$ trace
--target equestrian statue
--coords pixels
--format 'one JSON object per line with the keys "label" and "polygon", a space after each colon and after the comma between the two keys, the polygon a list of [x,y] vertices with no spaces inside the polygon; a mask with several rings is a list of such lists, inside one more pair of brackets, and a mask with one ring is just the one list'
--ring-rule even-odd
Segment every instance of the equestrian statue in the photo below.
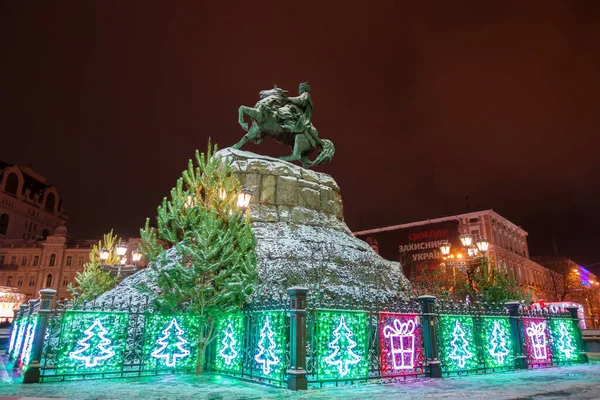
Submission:
{"label": "equestrian statue", "polygon": [[[287,91],[279,88],[275,85],[273,89],[260,91],[260,99],[253,108],[244,106],[239,107],[239,124],[248,133],[232,148],[239,149],[247,142],[258,144],[268,135],[278,142],[292,147],[294,154],[279,158],[286,161],[301,161],[304,167],[311,167],[331,160],[335,151],[334,145],[331,141],[319,138],[317,129],[312,125],[312,115],[313,105],[310,93],[311,87],[306,83],[300,83],[299,88],[299,97],[287,97]],[[319,147],[320,152],[313,162],[308,157]],[[244,115],[248,115],[252,122],[250,129],[244,119]]]}

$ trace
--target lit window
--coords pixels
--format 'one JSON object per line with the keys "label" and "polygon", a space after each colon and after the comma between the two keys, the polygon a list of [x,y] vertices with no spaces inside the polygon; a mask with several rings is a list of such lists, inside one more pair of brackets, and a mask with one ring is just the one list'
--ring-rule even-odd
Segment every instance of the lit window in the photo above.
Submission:
{"label": "lit window", "polygon": [[25,266],[27,263],[27,258],[26,256],[22,256],[21,261],[21,266]]}
{"label": "lit window", "polygon": [[48,274],[47,277],[46,283],[46,287],[49,288],[52,286],[52,274]]}
{"label": "lit window", "polygon": [[19,287],[23,286],[23,277],[21,276],[19,276],[17,282],[17,286]]}
{"label": "lit window", "polygon": [[29,279],[28,285],[29,287],[33,287],[35,284],[35,278],[34,276],[30,276]]}
{"label": "lit window", "polygon": [[54,266],[56,262],[56,256],[57,255],[53,254],[50,256],[49,265],[50,266]]}
{"label": "lit window", "polygon": [[6,284],[7,286],[11,286],[12,284],[12,276],[7,276]]}
{"label": "lit window", "polygon": [[72,264],[72,256],[67,256],[66,259],[66,266],[71,266]]}
{"label": "lit window", "polygon": [[15,256],[11,256],[10,264],[11,266],[15,266],[17,262],[17,257]]}
{"label": "lit window", "polygon": [[39,263],[39,257],[37,254],[35,257],[34,255],[33,262],[33,266],[37,266]]}

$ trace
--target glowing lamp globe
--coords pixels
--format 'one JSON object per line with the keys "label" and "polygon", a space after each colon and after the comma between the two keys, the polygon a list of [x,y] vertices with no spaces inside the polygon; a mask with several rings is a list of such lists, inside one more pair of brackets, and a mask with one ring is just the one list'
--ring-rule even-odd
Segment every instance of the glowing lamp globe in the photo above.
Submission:
{"label": "glowing lamp globe", "polygon": [[489,247],[489,242],[484,238],[482,238],[478,240],[476,244],[477,244],[477,248],[483,253],[487,251]]}
{"label": "glowing lamp globe", "polygon": [[116,247],[116,252],[119,257],[120,255],[120,257],[125,255],[127,251],[127,247],[124,245],[120,245]]}
{"label": "glowing lamp globe", "polygon": [[99,252],[100,258],[102,261],[106,261],[108,258],[110,253],[108,249],[104,248],[102,248]]}
{"label": "glowing lamp globe", "polygon": [[451,244],[447,241],[446,241],[440,246],[440,250],[442,254],[442,255],[446,256],[449,255],[451,247]]}
{"label": "glowing lamp globe", "polygon": [[474,248],[472,247],[468,247],[467,250],[468,257],[471,257],[475,255],[474,250]]}
{"label": "glowing lamp globe", "polygon": [[142,257],[142,253],[140,251],[136,250],[135,249],[132,253],[132,258],[133,262],[138,262],[140,261]]}
{"label": "glowing lamp globe", "polygon": [[244,188],[238,196],[237,205],[240,209],[245,210],[247,209],[250,203],[253,193],[252,191]]}
{"label": "glowing lamp globe", "polygon": [[467,247],[471,246],[472,242],[472,236],[468,234],[461,234],[459,237],[460,240],[463,245],[463,246]]}
{"label": "glowing lamp globe", "polygon": [[219,197],[222,201],[223,200],[226,198],[226,192],[224,188],[220,188],[219,191]]}

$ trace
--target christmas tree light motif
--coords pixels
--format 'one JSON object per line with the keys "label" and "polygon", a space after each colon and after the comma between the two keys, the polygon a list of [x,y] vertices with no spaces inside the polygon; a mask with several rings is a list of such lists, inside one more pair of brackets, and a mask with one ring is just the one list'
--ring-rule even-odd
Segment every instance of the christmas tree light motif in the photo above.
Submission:
{"label": "christmas tree light motif", "polygon": [[[414,369],[414,347],[415,337],[414,333],[415,329],[415,324],[413,320],[402,323],[399,319],[394,319],[392,324],[385,326],[383,330],[385,338],[389,338],[391,351],[390,355],[393,362],[393,369]],[[396,361],[399,355],[400,362]]]}
{"label": "christmas tree light motif", "polygon": [[494,321],[493,325],[492,336],[490,343],[491,347],[488,351],[491,356],[496,358],[496,359],[499,364],[503,364],[506,356],[508,355],[510,351],[507,347],[506,333],[504,327],[501,326],[500,321]]}
{"label": "christmas tree light motif", "polygon": [[568,329],[563,321],[561,320],[558,332],[561,335],[558,339],[558,348],[560,352],[564,354],[566,358],[570,359],[575,350],[576,350],[572,343],[572,338],[570,333]]}
{"label": "christmas tree light motif", "polygon": [[454,331],[452,332],[453,338],[451,342],[452,350],[448,357],[453,360],[455,360],[459,368],[464,368],[466,364],[466,359],[470,359],[474,356],[467,348],[469,343],[465,338],[465,333],[460,324],[458,320],[456,320]]}
{"label": "christmas tree light motif", "polygon": [[17,336],[17,333],[19,329],[20,325],[20,321],[15,321],[11,334],[9,346],[8,354],[9,356],[12,354],[14,347],[15,349],[15,344]]}
{"label": "christmas tree light motif", "polygon": [[116,355],[111,346],[112,344],[111,340],[104,336],[109,332],[101,324],[100,319],[96,319],[90,327],[84,331],[86,337],[78,341],[77,344],[82,347],[79,350],[69,353],[70,358],[81,361],[85,361],[85,366],[89,368],[95,367],[98,363],[98,361],[106,360]]}
{"label": "christmas tree light motif", "polygon": [[183,337],[185,333],[178,325],[176,320],[174,317],[167,327],[162,331],[163,337],[157,340],[156,344],[161,346],[150,354],[156,358],[164,358],[167,367],[174,367],[178,358],[182,358],[189,355],[191,352],[182,346],[188,343]]}
{"label": "christmas tree light motif", "polygon": [[[354,353],[353,350],[357,344],[351,337],[353,336],[353,332],[347,327],[344,316],[341,316],[340,322],[336,329],[333,332],[335,339],[328,344],[329,348],[333,349],[333,353],[324,359],[325,363],[332,366],[337,366],[339,374],[343,377],[347,375],[349,371],[349,366],[358,364],[361,360],[363,358]],[[343,351],[340,351],[341,347],[345,347]]]}
{"label": "christmas tree light motif", "polygon": [[[270,325],[269,317],[267,315],[265,321],[260,333],[261,338],[258,344],[259,349],[259,353],[255,356],[255,360],[257,363],[262,364],[262,370],[265,375],[269,375],[272,371],[271,366],[277,365],[280,360],[277,356],[274,351],[276,347],[276,343],[273,339],[274,333]],[[269,344],[267,350],[265,350],[265,340],[268,340]]]}
{"label": "christmas tree light motif", "polygon": [[538,325],[533,321],[526,330],[526,332],[529,337],[531,341],[534,352],[534,358],[538,360],[543,360],[547,359],[546,336],[545,332],[546,328],[546,325],[544,321],[541,321]]}
{"label": "christmas tree light motif", "polygon": [[224,337],[221,343],[222,343],[223,347],[219,352],[219,354],[224,360],[226,365],[231,365],[232,361],[238,356],[238,352],[234,349],[237,342],[234,338],[235,333],[233,329],[232,322],[229,322],[224,332]]}

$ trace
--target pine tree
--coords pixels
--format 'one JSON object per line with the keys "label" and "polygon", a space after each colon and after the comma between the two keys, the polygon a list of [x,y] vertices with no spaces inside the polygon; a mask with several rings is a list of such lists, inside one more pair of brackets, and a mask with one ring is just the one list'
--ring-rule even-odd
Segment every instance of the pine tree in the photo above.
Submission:
{"label": "pine tree", "polygon": [[575,350],[575,346],[573,346],[571,334],[563,321],[560,321],[559,332],[558,347],[561,352],[565,354],[566,358],[570,359],[572,355]]}
{"label": "pine tree", "polygon": [[466,360],[472,358],[473,354],[468,350],[468,342],[465,338],[465,333],[460,324],[458,320],[456,320],[455,327],[453,333],[453,340],[451,341],[452,351],[449,356],[449,358],[455,360],[459,368],[464,368],[466,364]]}
{"label": "pine tree", "polygon": [[[240,182],[233,174],[230,161],[212,155],[218,148],[209,144],[207,154],[195,152],[195,165],[190,159],[187,169],[171,191],[170,199],[165,198],[158,208],[157,230],[151,229],[148,221],[141,233],[143,244],[140,249],[147,258],[154,261],[151,273],[159,290],[155,305],[163,312],[180,312],[182,305],[186,305],[187,311],[198,315],[201,327],[198,339],[198,361],[196,373],[201,375],[204,349],[218,336],[214,329],[216,319],[225,313],[237,310],[249,299],[255,288],[257,279],[256,260],[256,241],[252,233],[246,212],[237,208],[237,199],[241,191]],[[165,250],[158,246],[158,238],[175,247],[179,262],[176,266],[171,265],[165,254]]]}
{"label": "pine tree", "polygon": [[[103,236],[103,240],[99,241],[97,245],[94,245],[89,255],[90,261],[85,264],[82,272],[78,272],[75,278],[76,286],[69,284],[68,289],[72,295],[83,301],[88,301],[92,300],[97,296],[113,288],[118,282],[121,277],[113,277],[108,271],[104,271],[100,268],[102,264],[118,264],[120,260],[116,252],[116,246],[120,243],[120,239],[111,231]],[[102,261],[100,257],[100,250],[104,248],[109,250],[109,256],[106,261]]]}
{"label": "pine tree", "polygon": [[[264,324],[262,329],[260,333],[261,337],[258,345],[259,349],[259,353],[255,357],[255,361],[260,364],[262,364],[263,373],[266,375],[270,374],[272,365],[276,365],[280,360],[277,356],[274,351],[276,347],[276,343],[273,339],[274,333],[270,325],[269,317],[267,316]],[[268,347],[269,348],[265,349],[265,343],[268,339]]]}
{"label": "pine tree", "polygon": [[229,322],[224,332],[225,335],[221,343],[223,346],[219,352],[219,354],[224,360],[226,365],[231,365],[232,361],[238,356],[238,352],[235,349],[237,342],[234,337],[235,333],[231,322]]}
{"label": "pine tree", "polygon": [[501,325],[499,321],[494,321],[493,326],[492,334],[492,338],[490,342],[491,347],[489,350],[490,355],[496,358],[497,362],[501,364],[504,362],[505,357],[509,354],[509,350],[506,346],[507,344],[506,337],[506,333],[504,329]]}
{"label": "pine tree", "polygon": [[349,371],[349,367],[360,362],[362,358],[353,351],[357,344],[351,337],[353,336],[353,332],[347,327],[344,316],[342,316],[339,324],[333,332],[335,339],[327,345],[334,351],[323,360],[327,365],[337,366],[340,376],[346,376]]}
{"label": "pine tree", "polygon": [[86,337],[78,341],[77,344],[82,347],[76,351],[70,353],[70,358],[78,360],[85,361],[87,368],[95,367],[99,361],[108,359],[115,355],[115,352],[111,348],[112,341],[105,336],[108,332],[107,329],[102,326],[100,319],[96,319],[90,327],[84,331]]}
{"label": "pine tree", "polygon": [[162,332],[163,336],[156,342],[160,347],[150,354],[156,358],[165,358],[165,364],[169,367],[174,367],[178,358],[182,358],[189,355],[190,351],[182,347],[189,342],[183,337],[184,331],[179,327],[175,318],[173,318],[168,325]]}

